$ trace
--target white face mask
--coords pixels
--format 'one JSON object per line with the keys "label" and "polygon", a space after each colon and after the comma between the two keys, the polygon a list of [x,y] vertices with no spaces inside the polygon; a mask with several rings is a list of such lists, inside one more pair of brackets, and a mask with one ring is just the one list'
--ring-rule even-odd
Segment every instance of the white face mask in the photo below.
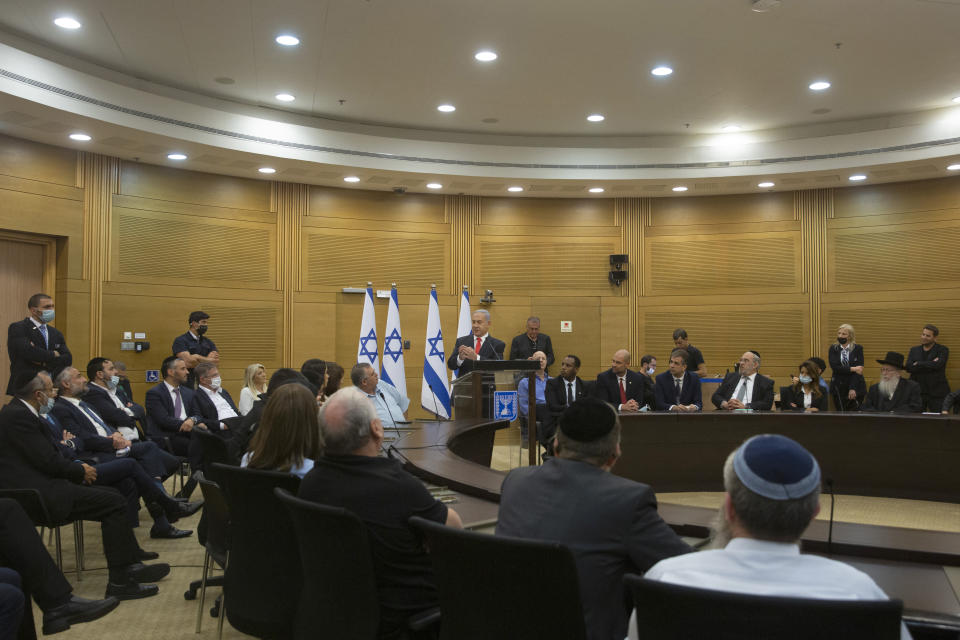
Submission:
{"label": "white face mask", "polygon": [[219,389],[221,386],[222,380],[220,376],[218,376],[211,379],[210,384],[213,389]]}
{"label": "white face mask", "polygon": [[649,367],[647,371],[648,375],[653,375],[655,372],[656,368],[651,366],[652,367]]}
{"label": "white face mask", "polygon": [[800,382],[804,384],[808,384],[812,382],[812,377],[808,375],[804,374],[799,376],[799,378]]}
{"label": "white face mask", "polygon": [[45,415],[49,413],[52,409],[54,407],[55,399],[53,396],[48,396],[46,402],[38,408],[38,413],[41,415]]}
{"label": "white face mask", "polygon": [[108,387],[112,390],[112,389],[116,389],[120,381],[120,377],[117,375],[113,375],[107,382]]}

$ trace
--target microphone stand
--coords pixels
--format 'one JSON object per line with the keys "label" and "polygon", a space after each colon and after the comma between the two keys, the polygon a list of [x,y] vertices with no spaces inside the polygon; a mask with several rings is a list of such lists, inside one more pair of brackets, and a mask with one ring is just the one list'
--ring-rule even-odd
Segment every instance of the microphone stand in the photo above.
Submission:
{"label": "microphone stand", "polygon": [[832,535],[834,519],[834,508],[835,498],[832,478],[825,479],[825,484],[831,497],[830,512],[828,530],[827,551],[828,555],[832,555]]}
{"label": "microphone stand", "polygon": [[428,383],[428,387],[430,390],[433,398],[434,408],[433,412],[437,421],[441,421],[443,419],[439,416],[437,398],[432,386],[432,384]]}
{"label": "microphone stand", "polygon": [[378,390],[378,394],[381,399],[386,407],[389,415],[393,424],[394,429],[396,433],[398,440],[401,438],[401,435],[395,419],[392,413],[392,410],[389,405],[382,391]]}

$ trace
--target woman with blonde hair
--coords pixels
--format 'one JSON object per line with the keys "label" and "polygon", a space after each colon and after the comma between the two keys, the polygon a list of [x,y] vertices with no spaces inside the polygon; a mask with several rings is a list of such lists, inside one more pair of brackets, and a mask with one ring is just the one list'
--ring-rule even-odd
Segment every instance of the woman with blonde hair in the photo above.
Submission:
{"label": "woman with blonde hair", "polygon": [[832,372],[830,387],[831,397],[840,411],[858,410],[866,394],[867,389],[863,375],[864,365],[864,354],[862,345],[855,343],[855,329],[849,324],[840,324],[837,333],[837,342],[830,347],[829,354],[829,361]]}
{"label": "woman with blonde hair", "polygon": [[255,363],[248,366],[245,371],[244,378],[244,386],[241,392],[238,408],[240,414],[245,415],[249,412],[253,405],[260,395],[266,392],[267,388],[267,377],[264,365]]}
{"label": "woman with blonde hair", "polygon": [[826,411],[828,407],[828,399],[820,384],[820,370],[816,363],[811,360],[808,360],[799,365],[799,375],[794,385],[781,388],[781,411],[808,412]]}
{"label": "woman with blonde hair", "polygon": [[286,472],[302,477],[313,468],[315,460],[322,454],[323,442],[319,426],[316,396],[302,384],[288,384],[278,388],[270,394],[256,430],[250,443],[249,451],[242,457],[241,466],[245,467]]}

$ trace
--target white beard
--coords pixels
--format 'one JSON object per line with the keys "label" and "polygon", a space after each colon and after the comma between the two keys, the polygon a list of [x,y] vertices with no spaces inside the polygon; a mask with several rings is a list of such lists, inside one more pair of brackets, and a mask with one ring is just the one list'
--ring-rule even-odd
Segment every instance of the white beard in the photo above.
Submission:
{"label": "white beard", "polygon": [[899,382],[900,378],[897,376],[887,380],[881,380],[878,384],[880,392],[889,399],[892,399]]}

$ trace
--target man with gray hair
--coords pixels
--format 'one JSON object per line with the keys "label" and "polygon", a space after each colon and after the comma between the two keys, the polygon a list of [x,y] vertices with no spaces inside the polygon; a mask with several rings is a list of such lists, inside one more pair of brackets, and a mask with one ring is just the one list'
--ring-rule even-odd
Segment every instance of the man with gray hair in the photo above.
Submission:
{"label": "man with gray hair", "polygon": [[[648,579],[721,591],[773,596],[860,600],[886,600],[887,596],[868,575],[846,564],[822,557],[800,553],[799,539],[819,511],[821,472],[815,457],[798,443],[784,436],[767,434],[751,437],[728,456],[723,469],[725,493],[721,507],[713,549],[685,556],[661,561],[645,574]],[[631,623],[631,638],[638,637]],[[902,628],[902,636],[909,638],[906,628]]]}
{"label": "man with gray hair", "polygon": [[490,313],[484,309],[480,309],[473,312],[472,317],[472,334],[458,337],[452,352],[447,362],[449,370],[459,370],[458,376],[463,376],[473,370],[475,360],[504,360],[505,343],[489,335],[491,320]]}
{"label": "man with gray hair", "polygon": [[876,360],[880,365],[881,380],[871,386],[862,407],[862,411],[869,412],[920,413],[923,409],[922,391],[920,385],[916,382],[902,377],[902,372],[904,368],[904,358],[902,354],[895,352],[887,352],[885,358]]}
{"label": "man with gray hair", "polygon": [[534,353],[543,352],[547,357],[547,368],[554,363],[555,357],[550,336],[540,332],[540,318],[532,315],[527,319],[525,333],[515,336],[511,343],[509,359],[513,360],[520,359],[533,359]]}
{"label": "man with gray hair", "polygon": [[407,410],[409,406],[409,399],[402,395],[394,385],[380,379],[378,372],[368,363],[358,363],[352,367],[350,375],[353,385],[365,393],[369,401],[373,404],[382,423],[395,429],[398,423],[408,421]]}
{"label": "man with gray hair", "polygon": [[562,413],[553,445],[556,455],[538,466],[513,469],[503,482],[496,535],[560,542],[571,549],[577,567],[586,628],[589,640],[622,640],[626,634],[630,608],[622,580],[625,573],[642,573],[659,561],[691,550],[658,515],[655,496],[650,486],[608,473],[620,456],[620,422],[615,408],[598,399],[586,397],[575,402]]}
{"label": "man with gray hair", "polygon": [[744,353],[739,360],[737,371],[727,375],[711,399],[714,405],[719,409],[732,411],[737,410],[768,411],[772,408],[774,400],[774,381],[758,373],[760,365],[760,354],[752,350]]}
{"label": "man with gray hair", "polygon": [[438,605],[438,596],[430,560],[416,534],[407,524],[409,517],[416,516],[451,526],[463,527],[459,515],[432,496],[420,480],[404,471],[399,461],[379,456],[384,434],[382,423],[366,394],[354,386],[335,392],[320,409],[320,425],[325,445],[324,455],[304,478],[300,486],[299,497],[322,504],[344,508],[356,514],[364,523],[370,535],[380,606],[380,626],[377,638],[401,638],[406,621],[411,615]]}

